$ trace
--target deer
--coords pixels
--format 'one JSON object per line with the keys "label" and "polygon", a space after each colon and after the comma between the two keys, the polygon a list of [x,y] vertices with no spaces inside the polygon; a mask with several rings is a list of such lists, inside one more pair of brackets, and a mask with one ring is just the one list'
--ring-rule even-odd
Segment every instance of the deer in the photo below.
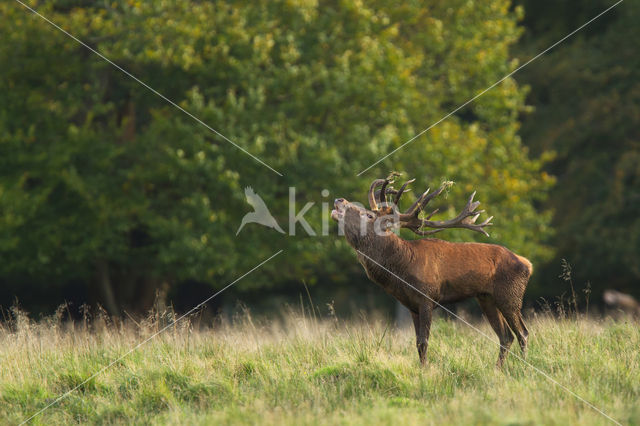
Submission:
{"label": "deer", "polygon": [[[371,183],[368,194],[369,209],[343,198],[335,199],[331,218],[338,222],[340,232],[354,250],[369,279],[410,310],[415,329],[417,350],[421,366],[425,367],[427,349],[434,308],[472,298],[476,298],[484,315],[499,338],[500,347],[496,367],[501,368],[516,334],[524,360],[526,356],[528,332],[521,313],[524,294],[533,269],[531,262],[500,245],[474,242],[450,242],[437,238],[403,239],[395,232],[400,228],[406,228],[423,237],[451,228],[463,228],[490,236],[484,228],[491,225],[492,216],[480,223],[475,222],[485,210],[476,210],[480,202],[474,201],[475,191],[471,195],[462,211],[452,219],[439,221],[430,219],[437,213],[437,209],[424,218],[421,213],[429,202],[446,190],[453,182],[445,182],[434,193],[428,189],[403,213],[398,210],[398,202],[414,179],[408,180],[397,190],[392,186],[398,173],[393,173],[385,179],[376,179]],[[387,202],[387,195],[394,195],[393,201]]]}
{"label": "deer", "polygon": [[631,315],[636,318],[640,318],[640,303],[632,295],[624,293],[611,289],[606,289],[603,293],[603,299],[607,307],[611,308],[613,313],[626,313]]}

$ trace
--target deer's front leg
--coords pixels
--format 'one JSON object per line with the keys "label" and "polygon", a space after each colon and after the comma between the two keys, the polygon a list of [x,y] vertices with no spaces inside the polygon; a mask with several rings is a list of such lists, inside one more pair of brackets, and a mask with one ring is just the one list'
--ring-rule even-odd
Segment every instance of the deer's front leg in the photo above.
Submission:
{"label": "deer's front leg", "polygon": [[416,340],[418,353],[422,367],[426,365],[426,357],[428,341],[432,317],[433,304],[429,302],[426,302],[420,305],[418,314],[412,314],[416,333]]}

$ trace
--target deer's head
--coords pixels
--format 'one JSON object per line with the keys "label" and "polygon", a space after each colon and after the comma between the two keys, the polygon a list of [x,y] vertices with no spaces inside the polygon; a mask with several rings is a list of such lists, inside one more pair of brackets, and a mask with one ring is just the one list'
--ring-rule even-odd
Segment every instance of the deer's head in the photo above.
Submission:
{"label": "deer's head", "polygon": [[[430,221],[431,217],[438,211],[437,209],[424,218],[418,217],[426,205],[434,198],[441,194],[451,183],[445,183],[436,191],[430,194],[430,188],[422,194],[405,213],[401,213],[398,208],[398,202],[403,193],[408,192],[407,186],[416,179],[405,182],[397,191],[391,186],[397,174],[393,173],[385,179],[377,179],[372,182],[368,193],[369,209],[358,203],[350,202],[343,198],[336,199],[334,203],[334,209],[331,213],[331,217],[340,223],[343,228],[345,236],[350,243],[356,244],[379,237],[389,236],[394,228],[407,228],[419,235],[424,236],[436,233],[448,228],[463,228],[473,230],[489,236],[483,228],[491,225],[491,217],[479,224],[474,223],[484,210],[475,210],[481,202],[473,201],[476,192],[472,194],[462,212],[452,219],[444,221]],[[388,195],[394,195],[392,202],[387,199]],[[433,228],[428,230],[422,228]]]}
{"label": "deer's head", "polygon": [[[371,184],[368,195],[369,209],[356,202],[351,202],[343,198],[335,199],[334,208],[330,216],[340,224],[348,241],[353,244],[377,237],[387,237],[398,221],[397,211],[394,207],[403,191],[411,181],[404,184],[398,192],[389,186],[393,181],[395,174],[386,179],[377,179]],[[393,202],[387,201],[387,194],[396,194]],[[379,186],[383,187],[376,191]]]}

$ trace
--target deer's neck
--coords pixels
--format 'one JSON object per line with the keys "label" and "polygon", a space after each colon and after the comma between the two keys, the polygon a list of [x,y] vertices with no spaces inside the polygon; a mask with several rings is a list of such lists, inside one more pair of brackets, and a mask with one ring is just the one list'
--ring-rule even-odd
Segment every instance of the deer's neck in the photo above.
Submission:
{"label": "deer's neck", "polygon": [[359,240],[356,244],[352,244],[353,248],[357,251],[358,256],[367,270],[373,270],[384,267],[392,271],[398,271],[410,264],[412,257],[412,252],[405,240],[390,232],[388,234],[380,235],[374,235],[370,238]]}

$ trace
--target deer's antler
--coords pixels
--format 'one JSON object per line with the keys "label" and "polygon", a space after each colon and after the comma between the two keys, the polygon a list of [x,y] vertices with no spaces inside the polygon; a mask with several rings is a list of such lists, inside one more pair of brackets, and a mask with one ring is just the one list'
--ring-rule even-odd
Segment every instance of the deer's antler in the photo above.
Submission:
{"label": "deer's antler", "polygon": [[[388,185],[394,183],[396,177],[401,175],[397,172],[391,172],[386,179],[377,179],[373,181],[369,189],[368,198],[371,210],[387,214],[392,211],[387,202],[386,195],[389,194],[396,194],[399,192]],[[381,185],[381,189],[377,191],[375,189]],[[403,190],[406,186],[406,183],[403,187]]]}
{"label": "deer's antler", "polygon": [[379,210],[378,205],[376,201],[376,198],[380,199],[378,195],[375,191],[376,188],[381,185],[385,183],[385,179],[377,179],[372,182],[368,194],[368,199],[371,211],[377,211]]}
{"label": "deer's antler", "polygon": [[[392,187],[387,187],[385,191],[387,195],[392,194],[390,195],[395,195],[393,202],[394,205],[397,205],[399,199],[403,192],[410,192],[412,188],[406,188],[408,184],[409,184],[414,181],[415,181],[415,179],[411,179],[411,180],[404,183],[402,187],[398,190],[397,190]],[[380,196],[381,190],[376,190],[375,193],[375,198],[380,200]]]}
{"label": "deer's antler", "polygon": [[[415,233],[422,236],[434,234],[448,228],[460,228],[469,229],[490,236],[483,228],[492,224],[493,215],[479,225],[475,223],[480,214],[485,210],[474,210],[480,205],[480,201],[472,201],[476,193],[474,190],[464,208],[455,218],[444,221],[434,221],[428,220],[439,210],[437,209],[423,219],[418,217],[428,203],[434,198],[438,196],[452,184],[451,182],[446,182],[436,191],[431,194],[428,188],[405,213],[399,215],[399,226],[410,229]],[[400,194],[396,196],[396,204],[402,194],[400,190]],[[430,230],[424,230],[423,227],[434,228]]]}

